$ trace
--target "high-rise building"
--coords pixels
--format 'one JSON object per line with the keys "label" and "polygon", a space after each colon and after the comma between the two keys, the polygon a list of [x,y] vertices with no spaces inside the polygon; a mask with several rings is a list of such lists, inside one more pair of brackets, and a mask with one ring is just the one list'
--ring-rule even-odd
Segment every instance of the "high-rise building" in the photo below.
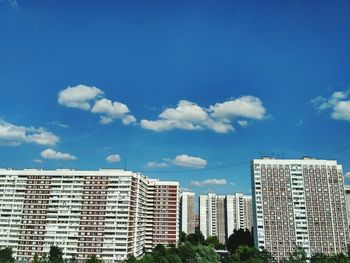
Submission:
{"label": "high-rise building", "polygon": [[304,248],[309,257],[318,252],[326,254],[345,252],[350,240],[346,209],[342,166],[333,160],[318,160],[306,157],[295,160],[283,160],[264,157],[260,159],[254,159],[251,164],[254,220],[254,238],[256,247],[267,250],[277,259],[287,258],[296,246]]}
{"label": "high-rise building", "polygon": [[349,226],[350,228],[350,185],[345,185],[345,200],[347,213],[347,217]]}
{"label": "high-rise building", "polygon": [[252,222],[252,206],[251,197],[238,193],[234,195],[217,195],[213,193],[209,193],[208,195],[200,195],[199,199],[200,229],[206,239],[209,236],[217,236],[221,243],[225,243],[226,239],[232,234],[235,229],[246,229],[251,230]]}
{"label": "high-rise building", "polygon": [[167,182],[150,179],[140,174],[129,171],[110,169],[102,169],[98,171],[54,170],[50,171],[30,169],[22,170],[0,169],[0,247],[12,247],[16,260],[27,262],[36,252],[39,256],[49,252],[50,245],[56,245],[63,249],[63,254],[65,258],[75,257],[78,261],[84,261],[88,257],[95,254],[106,262],[118,262],[130,255],[138,256],[142,255],[144,250],[150,249],[159,244],[176,244],[178,237],[179,211],[179,182]]}
{"label": "high-rise building", "polygon": [[186,234],[190,234],[195,232],[195,223],[196,225],[195,218],[195,194],[192,192],[184,192],[181,194],[180,211],[180,219],[181,217],[180,223],[181,231],[185,232]]}
{"label": "high-rise building", "polygon": [[207,195],[199,195],[199,204],[200,226],[200,230],[203,234],[206,239],[210,236],[217,236],[221,243],[225,243],[226,234],[225,233],[225,208],[224,210],[225,202],[225,196],[218,196],[212,192]]}
{"label": "high-rise building", "polygon": [[227,234],[227,238],[236,230],[242,229],[252,231],[253,218],[252,215],[252,197],[241,193],[237,193],[234,195],[226,195],[226,208]]}

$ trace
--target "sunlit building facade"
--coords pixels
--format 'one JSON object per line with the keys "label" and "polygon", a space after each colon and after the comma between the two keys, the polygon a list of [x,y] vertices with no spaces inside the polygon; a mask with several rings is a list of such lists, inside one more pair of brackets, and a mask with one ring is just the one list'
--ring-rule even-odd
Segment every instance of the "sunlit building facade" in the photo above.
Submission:
{"label": "sunlit building facade", "polygon": [[254,234],[255,246],[260,249],[265,249],[278,259],[287,258],[296,246],[304,248],[309,257],[318,252],[326,254],[345,252],[350,241],[345,200],[344,182],[342,170],[342,166],[333,160],[319,160],[306,157],[294,160],[282,160],[265,157],[260,159],[254,159],[251,164],[254,223]]}
{"label": "sunlit building facade", "polygon": [[118,262],[130,255],[141,256],[145,250],[153,248],[157,244],[176,244],[178,237],[179,211],[179,186],[177,182],[166,182],[150,179],[140,174],[129,171],[110,169],[103,169],[96,171],[56,170],[51,171],[30,169],[22,170],[0,169],[0,247],[12,247],[16,260],[26,262],[37,253],[39,256],[49,252],[50,245],[56,245],[63,249],[64,257],[68,259],[74,256],[77,260],[82,262],[92,255],[100,257],[106,262]]}
{"label": "sunlit building facade", "polygon": [[185,232],[187,234],[191,234],[195,232],[196,221],[195,214],[195,193],[191,192],[183,192],[182,194],[181,192],[180,213],[180,225],[181,231]]}

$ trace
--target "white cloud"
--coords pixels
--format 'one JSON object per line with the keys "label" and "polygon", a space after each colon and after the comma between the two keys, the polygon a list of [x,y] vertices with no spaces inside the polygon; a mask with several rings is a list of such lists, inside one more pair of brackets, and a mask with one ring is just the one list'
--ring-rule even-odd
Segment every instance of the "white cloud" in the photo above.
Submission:
{"label": "white cloud", "polygon": [[147,168],[165,168],[169,166],[169,164],[165,162],[148,162],[146,165]]}
{"label": "white cloud", "polygon": [[103,91],[95,87],[91,87],[79,84],[81,85],[73,87],[69,87],[59,93],[58,100],[60,104],[69,107],[77,108],[83,110],[90,111],[93,113],[100,115],[100,123],[106,125],[112,123],[116,119],[120,119],[124,125],[128,125],[137,121],[133,115],[129,114],[130,111],[127,105],[117,101],[113,102],[111,100],[102,97],[104,93]]}
{"label": "white cloud", "polygon": [[[208,129],[218,133],[226,133],[234,131],[234,128],[232,124],[232,119],[239,117],[243,117],[247,118],[260,120],[265,118],[266,111],[259,98],[251,96],[244,96],[236,99],[212,105],[207,109],[202,107],[192,102],[184,100],[180,100],[176,108],[167,108],[161,113],[159,115],[157,120],[149,120],[143,119],[140,123],[142,128],[160,132],[176,129],[191,130],[206,130]],[[240,121],[239,125],[244,126],[244,121]]]}
{"label": "white cloud", "polygon": [[115,117],[119,117],[129,112],[129,111],[128,107],[124,104],[119,102],[112,102],[111,100],[104,98],[97,101],[96,102],[93,107],[91,111],[91,112],[95,113],[99,113],[104,114]]}
{"label": "white cloud", "polygon": [[106,157],[106,161],[109,163],[115,163],[120,161],[121,159],[120,155],[118,154],[112,154],[114,155],[110,155]]}
{"label": "white cloud", "polygon": [[67,153],[57,152],[55,150],[51,149],[47,149],[41,152],[41,157],[46,159],[63,160],[75,160],[78,159],[74,156]]}
{"label": "white cloud", "polygon": [[59,138],[57,136],[50,132],[46,131],[43,129],[38,129],[36,132],[27,136],[27,141],[43,145],[55,145],[59,140]]}
{"label": "white cloud", "polygon": [[39,159],[34,159],[33,162],[36,163],[43,163],[43,160]]}
{"label": "white cloud", "polygon": [[348,97],[349,97],[350,92],[349,90],[347,91],[338,91],[333,93],[329,98],[325,98],[321,96],[315,98],[311,100],[311,102],[317,110],[322,111],[324,111],[330,109],[331,111],[331,118],[338,120],[341,120],[350,121],[350,101]]}
{"label": "white cloud", "polygon": [[345,175],[346,178],[350,178],[350,172],[346,172]]}
{"label": "white cloud", "polygon": [[208,180],[198,181],[191,181],[191,185],[196,186],[202,187],[204,186],[221,185],[226,185],[227,183],[226,179],[206,179]]}
{"label": "white cloud", "polygon": [[248,124],[248,121],[244,120],[239,120],[238,123],[241,127],[245,127],[248,126],[249,122]]}
{"label": "white cloud", "polygon": [[347,101],[339,101],[334,107],[331,116],[333,119],[350,121],[350,102],[349,100]]}
{"label": "white cloud", "polygon": [[60,141],[59,137],[48,131],[43,128],[37,128],[21,126],[14,125],[0,120],[0,144],[4,145],[13,146],[17,146],[23,143],[34,143],[42,145],[54,145]]}
{"label": "white cloud", "polygon": [[214,118],[223,119],[230,119],[236,117],[242,117],[256,119],[260,120],[264,118],[266,111],[261,102],[259,98],[252,96],[243,96],[237,99],[232,99],[228,101],[221,103],[217,103],[211,107],[210,105],[210,110]]}
{"label": "white cloud", "polygon": [[185,154],[180,155],[176,156],[176,158],[172,160],[172,164],[173,164],[177,166],[186,167],[199,168],[203,168],[207,165],[207,161],[198,157],[189,156]]}
{"label": "white cloud", "polygon": [[99,89],[95,87],[91,87],[84,85],[80,84],[78,85],[73,87],[69,87],[59,92],[58,99],[58,101],[61,105],[69,107],[76,108],[84,110],[90,110],[91,107],[90,102],[103,94],[103,92]]}

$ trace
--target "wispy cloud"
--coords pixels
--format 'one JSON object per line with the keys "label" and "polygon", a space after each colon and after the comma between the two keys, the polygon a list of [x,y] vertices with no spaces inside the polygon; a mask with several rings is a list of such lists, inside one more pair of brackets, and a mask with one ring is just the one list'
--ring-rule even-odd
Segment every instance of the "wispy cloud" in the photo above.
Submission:
{"label": "wispy cloud", "polygon": [[5,2],[9,4],[12,8],[17,9],[19,8],[18,2],[15,0],[1,0],[1,2]]}
{"label": "wispy cloud", "polygon": [[147,168],[164,168],[169,167],[169,164],[165,162],[161,162],[151,161],[152,162],[148,162],[146,165]]}
{"label": "wispy cloud", "polygon": [[69,125],[56,121],[52,121],[51,124],[55,125],[62,128],[69,128]]}
{"label": "wispy cloud", "polygon": [[227,185],[227,183],[226,179],[205,179],[207,180],[199,181],[191,181],[191,185],[196,186],[202,187],[206,186],[221,185]]}

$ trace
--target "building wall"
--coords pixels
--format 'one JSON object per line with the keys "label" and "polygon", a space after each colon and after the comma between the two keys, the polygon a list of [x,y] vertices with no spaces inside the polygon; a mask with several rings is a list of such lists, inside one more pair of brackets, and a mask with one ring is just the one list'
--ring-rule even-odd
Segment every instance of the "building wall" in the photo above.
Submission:
{"label": "building wall", "polygon": [[[11,246],[17,260],[26,260],[33,257],[34,253],[41,255],[49,252],[50,245],[56,245],[62,248],[65,258],[70,258],[74,256],[81,261],[93,254],[103,258],[107,262],[118,262],[130,255],[140,256],[148,245],[152,247],[161,242],[165,244],[176,243],[178,235],[177,229],[178,221],[178,182],[162,182],[146,178],[140,174],[121,170],[78,171],[68,170],[45,171],[41,170],[16,170],[0,169],[0,247]],[[161,184],[160,196],[156,194]],[[165,185],[166,192],[162,192]]]}
{"label": "building wall", "polygon": [[347,217],[349,226],[350,228],[350,185],[346,185],[345,188],[345,200],[347,213]]}
{"label": "building wall", "polygon": [[242,229],[244,230],[248,229],[250,232],[252,229],[252,219],[253,221],[252,212],[252,197],[247,195],[243,195],[242,193],[237,193],[234,195],[226,195],[226,206],[227,228],[227,238],[236,230]]}
{"label": "building wall", "polygon": [[209,236],[217,236],[221,243],[225,243],[227,238],[232,234],[234,230],[243,229],[247,228],[251,231],[252,223],[252,201],[251,197],[238,193],[234,195],[221,196],[211,193],[207,195],[201,195],[199,198],[200,229],[206,239]]}
{"label": "building wall", "polygon": [[346,252],[346,247],[350,240],[345,204],[344,187],[342,168],[336,161],[318,160],[307,158],[300,160],[277,160],[269,158],[253,159],[251,168],[252,174],[252,188],[254,196],[254,228],[256,240],[256,246],[261,249],[266,249],[271,252],[273,256],[279,259],[289,256],[295,246],[300,246],[304,248],[309,256],[317,252],[328,254]]}
{"label": "building wall", "polygon": [[181,195],[181,204],[180,208],[181,212],[180,218],[181,216],[181,231],[185,232],[186,234],[190,234],[195,232],[195,223],[196,225],[195,218],[195,194],[191,192],[183,192]]}

